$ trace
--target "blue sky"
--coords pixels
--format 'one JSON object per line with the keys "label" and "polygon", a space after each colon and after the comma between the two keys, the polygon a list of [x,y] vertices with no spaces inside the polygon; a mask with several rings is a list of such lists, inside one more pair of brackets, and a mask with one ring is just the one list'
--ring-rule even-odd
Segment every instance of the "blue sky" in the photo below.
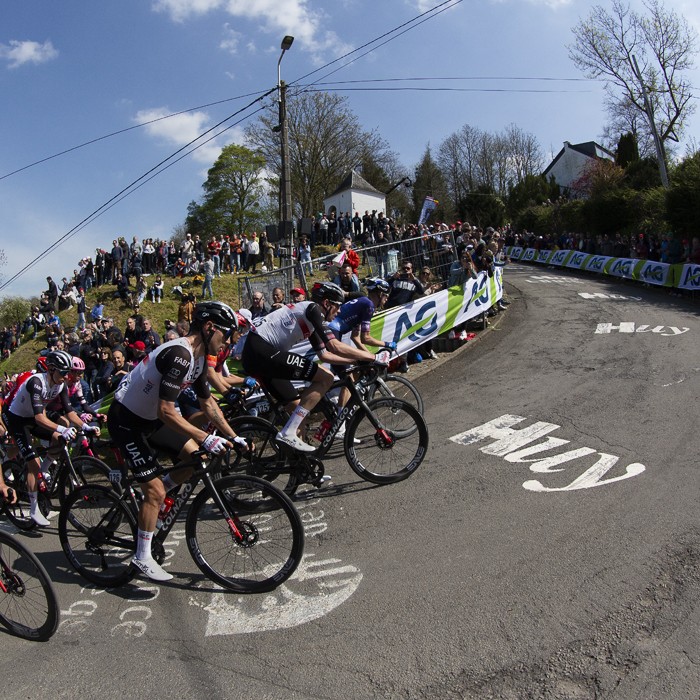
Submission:
{"label": "blue sky", "polygon": [[[280,40],[286,33],[296,36],[295,43],[282,62],[282,77],[290,82],[440,3],[436,0],[337,0],[333,3],[316,0],[121,0],[117,2],[26,0],[21,3],[4,3],[0,16],[0,177],[55,153],[160,116],[252,92],[268,90],[276,84]],[[334,74],[331,80],[425,77],[582,77],[569,59],[566,45],[572,41],[571,28],[594,4],[561,0],[466,0]],[[251,97],[205,108],[125,132],[0,180],[0,244],[9,262],[0,272],[7,279],[124,188],[190,140],[249,102]],[[605,120],[602,87],[599,83],[484,80],[459,83],[463,87],[568,91],[551,93],[497,92],[348,92],[350,105],[366,129],[376,129],[409,168],[419,160],[428,142],[435,145],[465,123],[494,132],[512,123],[536,135],[544,150],[557,152],[565,139],[574,143],[598,138]],[[30,296],[44,288],[46,274],[58,279],[71,273],[79,259],[109,245],[116,236],[169,237],[174,226],[184,221],[188,202],[199,197],[206,173],[224,144],[242,137],[243,123],[165,171],[105,213],[0,293]],[[667,3],[700,30],[700,10],[696,4],[677,0]],[[700,137],[700,116],[694,115],[687,135]],[[690,75],[695,86],[700,85],[700,69]]]}

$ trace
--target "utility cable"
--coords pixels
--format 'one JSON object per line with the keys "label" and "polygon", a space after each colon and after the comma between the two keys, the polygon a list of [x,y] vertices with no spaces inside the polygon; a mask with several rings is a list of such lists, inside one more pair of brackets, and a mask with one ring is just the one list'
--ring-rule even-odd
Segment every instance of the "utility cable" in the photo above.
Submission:
{"label": "utility cable", "polygon": [[[0,286],[0,292],[30,269],[43,258],[62,244],[94,219],[104,210],[112,206],[129,194],[137,189],[136,185],[143,180],[147,181],[163,170],[158,170],[164,165],[205,136],[215,130],[234,117],[245,111],[277,90],[276,86],[228,117],[222,120],[186,144],[128,185],[62,236],[38,255],[17,273]],[[176,160],[180,160],[215,137],[212,137]],[[238,122],[248,119],[249,114]]]}

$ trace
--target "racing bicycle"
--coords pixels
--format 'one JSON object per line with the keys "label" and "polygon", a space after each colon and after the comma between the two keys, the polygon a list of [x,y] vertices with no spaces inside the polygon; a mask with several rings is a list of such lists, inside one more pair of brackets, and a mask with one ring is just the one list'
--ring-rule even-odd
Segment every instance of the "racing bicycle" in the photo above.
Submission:
{"label": "racing bicycle", "polygon": [[59,622],[59,604],[53,585],[46,571],[34,554],[12,535],[0,530],[0,622],[14,635],[33,641],[46,641],[55,633]]}
{"label": "racing bicycle", "polygon": [[[193,476],[167,495],[172,504],[166,514],[162,511],[152,543],[153,558],[162,565],[166,558],[165,542],[178,517],[193,495],[194,500],[186,515],[186,541],[191,556],[204,575],[224,588],[239,593],[258,593],[272,590],[291,576],[301,561],[304,547],[304,531],[300,517],[290,499],[272,484],[254,476],[236,474],[214,480],[212,476],[220,469],[217,458],[208,464],[206,451],[194,452],[190,461],[162,470],[162,475],[193,466]],[[84,486],[72,492],[61,508],[58,528],[62,548],[70,563],[85,579],[100,587],[113,587],[125,584],[140,571],[130,562],[136,550],[137,518],[140,502],[135,480],[118,469],[110,472],[112,482],[119,485],[119,490],[97,485]],[[197,492],[200,481],[204,486]]]}
{"label": "racing bicycle", "polygon": [[[87,455],[71,456],[69,444],[62,440],[59,447],[51,448],[61,450],[49,468],[46,475],[40,474],[38,481],[38,507],[45,517],[53,510],[59,510],[59,506],[54,505],[55,498],[61,504],[72,490],[84,484],[98,484],[109,485],[109,466],[96,457]],[[26,481],[27,477],[26,463],[20,457],[3,462],[2,467],[5,483],[17,492],[17,500],[14,504],[4,503],[5,515],[17,528],[27,531],[35,528],[36,524],[30,517],[30,507]],[[37,449],[38,458],[45,456],[47,448]]]}
{"label": "racing bicycle", "polygon": [[[300,453],[277,443],[275,437],[279,429],[260,417],[240,416],[228,422],[236,434],[254,444],[255,448],[244,455],[237,468],[276,484],[291,496],[303,482],[318,486],[323,485],[324,469],[323,459],[333,444],[335,438],[347,420],[343,450],[350,467],[364,480],[378,484],[396,483],[411,476],[423,461],[427,452],[429,439],[427,426],[423,417],[412,404],[393,396],[365,399],[366,388],[372,384],[381,368],[371,364],[346,368],[309,417],[306,441],[319,446],[314,453]],[[334,389],[347,387],[351,396],[341,412],[329,395]],[[361,377],[356,383],[351,375],[356,370]]]}

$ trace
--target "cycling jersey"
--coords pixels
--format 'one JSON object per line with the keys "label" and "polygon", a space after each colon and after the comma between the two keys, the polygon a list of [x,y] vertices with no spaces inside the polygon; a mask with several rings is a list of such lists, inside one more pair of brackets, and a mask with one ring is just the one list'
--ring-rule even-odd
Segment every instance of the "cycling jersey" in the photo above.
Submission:
{"label": "cycling jersey", "polygon": [[322,309],[315,302],[306,301],[287,305],[264,317],[253,320],[250,331],[247,335],[242,354],[242,363],[245,370],[250,376],[259,377],[274,397],[286,403],[296,398],[298,392],[290,380],[305,381],[312,381],[317,371],[317,365],[308,357],[304,357],[289,350],[307,337],[316,352],[322,353],[330,339],[325,327]]}
{"label": "cycling jersey", "polygon": [[307,338],[316,352],[324,350],[329,338],[324,327],[324,317],[322,309],[314,301],[304,301],[294,304],[288,304],[265,316],[254,319],[249,331],[279,350],[286,351]]}
{"label": "cycling jersey", "polygon": [[48,404],[55,400],[59,401],[63,410],[67,413],[73,410],[70,405],[66,386],[63,382],[50,387],[48,375],[44,373],[38,373],[28,378],[20,387],[9,408],[10,413],[20,417],[29,418],[41,413],[44,413]]}
{"label": "cycling jersey", "polygon": [[206,379],[205,367],[206,361],[205,356],[195,360],[189,341],[185,338],[180,338],[158,347],[132,370],[121,382],[115,393],[115,400],[126,407],[133,414],[147,420],[158,420],[158,404],[160,399],[170,402],[175,402],[179,394],[189,386],[193,387],[198,397],[205,399],[211,395]]}
{"label": "cycling jersey", "polygon": [[218,373],[225,377],[229,376],[230,373],[226,364],[226,360],[230,354],[231,348],[230,344],[222,348],[216,356],[208,355],[207,358],[207,366],[213,368]]}
{"label": "cycling jersey", "polygon": [[359,297],[343,304],[334,320],[329,324],[329,328],[338,336],[355,330],[359,328],[362,332],[369,332],[371,320],[373,316],[375,308],[374,303],[367,297]]}
{"label": "cycling jersey", "polygon": [[[76,410],[80,409],[83,413],[87,413],[93,416],[97,416],[97,414],[89,405],[85,399],[80,381],[76,381],[73,385],[66,383],[68,399],[71,406],[71,410]],[[47,405],[46,409],[47,413],[51,412],[58,413],[62,412],[62,407],[60,399],[55,399]]]}

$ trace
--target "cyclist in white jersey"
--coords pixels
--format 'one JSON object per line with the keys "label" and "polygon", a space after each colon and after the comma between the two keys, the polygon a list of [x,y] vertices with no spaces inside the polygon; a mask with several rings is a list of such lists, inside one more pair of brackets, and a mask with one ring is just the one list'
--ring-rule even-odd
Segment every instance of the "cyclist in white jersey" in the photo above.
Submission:
{"label": "cyclist in white jersey", "polygon": [[[238,326],[236,313],[222,302],[208,301],[196,305],[188,336],[167,342],[154,350],[121,381],[108,414],[108,430],[143,490],[144,500],[139,513],[137,551],[131,562],[150,578],[162,582],[173,577],[163,570],[152,557],[151,543],[159,512],[167,492],[191,477],[192,469],[184,469],[159,478],[160,468],[152,448],[158,449],[178,461],[184,461],[200,447],[213,454],[235,446],[241,453],[249,449],[244,439],[236,437],[211,394],[206,379],[206,355],[215,355],[230,342],[237,342]],[[190,386],[198,397],[201,409],[210,423],[228,439],[209,434],[185,420],[176,409],[175,402],[179,394]]]}
{"label": "cyclist in white jersey", "polygon": [[[343,344],[327,331],[323,324],[332,322],[345,298],[342,289],[332,282],[316,282],[312,288],[309,301],[286,305],[266,316],[253,321],[242,353],[242,364],[248,374],[260,377],[272,395],[284,402],[291,417],[282,430],[277,434],[276,439],[299,451],[312,452],[315,448],[301,440],[297,433],[304,434],[304,419],[333,384],[334,374],[308,358],[289,351],[292,347],[306,338],[321,361],[338,365],[375,361],[375,356],[370,352]],[[291,379],[311,382],[299,397]]]}
{"label": "cyclist in white jersey", "polygon": [[[8,430],[27,465],[27,489],[30,500],[30,517],[39,525],[45,527],[51,524],[38,509],[37,495],[39,470],[43,467],[34,451],[32,436],[51,441],[51,446],[57,446],[59,439],[70,440],[76,435],[76,427],[91,430],[83,422],[70,405],[64,377],[73,371],[72,356],[64,351],[53,351],[46,356],[47,372],[31,375],[20,387],[5,414]],[[66,418],[73,426],[68,427],[56,424],[46,416],[46,406],[56,399],[60,400],[62,409]],[[50,451],[46,458],[47,465],[53,458]]]}

